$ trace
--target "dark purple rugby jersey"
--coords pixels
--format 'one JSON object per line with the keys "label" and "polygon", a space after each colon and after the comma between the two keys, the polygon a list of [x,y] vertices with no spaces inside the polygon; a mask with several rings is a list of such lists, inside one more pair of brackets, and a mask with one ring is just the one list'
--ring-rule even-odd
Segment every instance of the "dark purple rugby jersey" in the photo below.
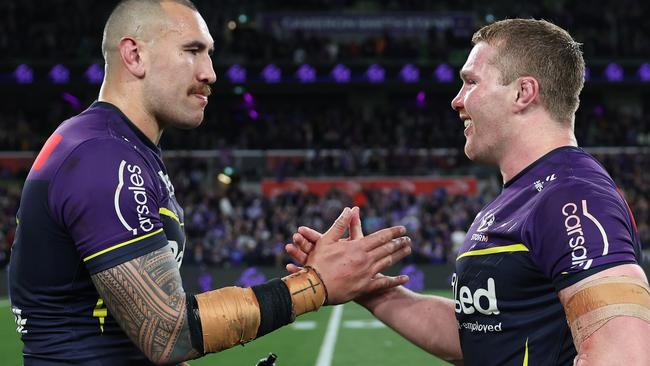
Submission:
{"label": "dark purple rugby jersey", "polygon": [[563,147],[549,153],[528,167],[505,185],[500,195],[479,212],[469,230],[456,261],[456,273],[451,277],[461,344],[466,365],[572,365],[576,352],[563,308],[557,295],[560,290],[602,270],[625,263],[637,263],[640,259],[640,244],[634,220],[627,205],[609,175],[595,159],[580,148]]}
{"label": "dark purple rugby jersey", "polygon": [[107,310],[91,280],[92,275],[169,245],[180,266],[184,247],[183,212],[177,202],[158,148],[113,105],[96,101],[89,109],[62,123],[48,140],[31,168],[23,189],[18,216],[18,228],[11,255],[9,276],[11,304],[24,345],[24,365],[138,365],[149,364],[145,356],[130,340]]}

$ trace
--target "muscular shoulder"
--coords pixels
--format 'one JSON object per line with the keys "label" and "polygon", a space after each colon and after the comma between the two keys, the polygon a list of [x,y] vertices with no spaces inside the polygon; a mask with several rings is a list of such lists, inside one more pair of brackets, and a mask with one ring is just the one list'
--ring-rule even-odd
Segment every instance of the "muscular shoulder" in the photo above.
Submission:
{"label": "muscular shoulder", "polygon": [[[137,144],[121,134],[114,127],[122,122],[120,116],[113,111],[99,108],[90,108],[80,114],[65,121],[59,126],[49,138],[41,150],[30,172],[28,179],[50,180],[54,178],[60,169],[64,168],[69,169],[75,167],[82,158],[86,160],[97,159],[99,164],[112,156],[120,156],[137,153]],[[95,169],[101,169],[100,165],[95,164]]]}
{"label": "muscular shoulder", "polygon": [[631,263],[635,261],[638,238],[628,207],[609,176],[599,163],[585,153],[571,156],[573,160],[557,168],[555,179],[545,185],[534,200],[534,206],[524,225],[522,235],[536,262],[548,276],[556,281],[556,285],[560,288],[590,273],[596,267],[613,265],[617,263]]}

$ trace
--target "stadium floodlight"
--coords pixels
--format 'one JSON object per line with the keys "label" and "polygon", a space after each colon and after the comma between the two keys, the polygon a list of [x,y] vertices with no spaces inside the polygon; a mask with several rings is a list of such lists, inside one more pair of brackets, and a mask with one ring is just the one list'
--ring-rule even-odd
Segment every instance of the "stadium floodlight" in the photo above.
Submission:
{"label": "stadium floodlight", "polygon": [[624,76],[624,72],[622,67],[616,63],[609,63],[606,68],[604,72],[605,76],[608,81],[622,81]]}
{"label": "stadium floodlight", "polygon": [[307,64],[302,64],[304,65],[300,66],[296,72],[296,76],[300,82],[305,83],[314,82],[316,79],[316,70],[311,66]]}
{"label": "stadium floodlight", "polygon": [[245,92],[242,97],[246,105],[252,106],[254,103],[254,99],[253,95],[249,92]]}
{"label": "stadium floodlight", "polygon": [[80,100],[75,96],[68,92],[63,92],[61,96],[64,101],[65,101],[72,107],[76,110],[81,110],[82,106]]}
{"label": "stadium floodlight", "polygon": [[434,75],[436,79],[440,82],[447,83],[453,81],[454,77],[454,71],[452,67],[447,64],[443,63],[443,64],[438,65],[434,71]]}
{"label": "stadium floodlight", "polygon": [[91,64],[85,72],[84,74],[89,83],[95,84],[98,84],[102,82],[104,77],[104,69],[97,64]]}
{"label": "stadium floodlight", "polygon": [[257,120],[259,116],[258,112],[254,109],[250,109],[248,112],[249,117],[254,120]]}
{"label": "stadium floodlight", "polygon": [[264,79],[267,83],[276,83],[280,81],[281,79],[281,71],[276,65],[272,64],[268,64],[262,71],[261,74]]}
{"label": "stadium floodlight", "polygon": [[70,76],[70,72],[66,67],[61,64],[57,64],[52,67],[49,73],[49,77],[52,82],[56,84],[64,84],[69,82]]}
{"label": "stadium floodlight", "polygon": [[646,63],[644,63],[639,67],[638,74],[640,80],[646,82],[650,81],[650,64]]}
{"label": "stadium floodlight", "polygon": [[421,106],[424,105],[424,104],[426,100],[426,93],[423,91],[419,91],[416,96],[416,103]]}
{"label": "stadium floodlight", "polygon": [[415,66],[411,64],[407,64],[405,65],[404,65],[400,72],[400,77],[406,82],[418,82],[420,77],[420,73],[418,68]]}
{"label": "stadium floodlight", "polygon": [[237,64],[233,64],[226,72],[226,74],[232,83],[242,83],[246,82],[247,73],[245,68]]}
{"label": "stadium floodlight", "polygon": [[226,185],[228,185],[232,182],[232,178],[228,176],[223,173],[219,173],[217,177],[218,181]]}
{"label": "stadium floodlight", "polygon": [[15,79],[17,83],[22,84],[28,84],[33,82],[33,71],[30,67],[25,64],[20,64],[16,69],[13,74]]}
{"label": "stadium floodlight", "polygon": [[349,68],[344,65],[341,64],[337,64],[332,70],[330,74],[337,83],[342,83],[349,82],[350,80],[351,73]]}
{"label": "stadium floodlight", "polygon": [[370,82],[375,83],[383,82],[385,78],[385,71],[380,65],[376,64],[372,64],[367,70],[365,74],[367,78]]}

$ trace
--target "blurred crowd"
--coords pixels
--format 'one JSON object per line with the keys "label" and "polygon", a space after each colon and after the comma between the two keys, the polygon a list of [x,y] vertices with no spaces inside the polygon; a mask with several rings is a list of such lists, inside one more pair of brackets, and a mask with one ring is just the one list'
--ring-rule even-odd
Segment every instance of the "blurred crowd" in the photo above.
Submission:
{"label": "blurred crowd", "polygon": [[[252,104],[246,105],[241,96],[229,95],[212,95],[202,126],[194,130],[167,130],[160,141],[164,150],[185,149],[311,149],[316,151],[327,149],[391,149],[399,155],[401,151],[409,149],[458,148],[464,144],[463,126],[457,114],[449,107],[453,93],[430,93],[422,104],[416,101],[416,92],[376,98],[369,94],[353,103],[343,97],[354,92],[350,91],[322,97],[318,95],[256,95]],[[600,103],[614,92],[602,96],[583,93],[581,106],[576,115],[576,135],[581,146],[650,146],[650,99],[641,93],[625,103]],[[40,104],[26,104],[18,99],[15,103],[6,103],[0,116],[0,150],[27,151],[39,149],[50,134],[62,121],[78,113],[90,103],[96,95],[87,96],[87,104],[76,108],[56,95],[44,95]],[[328,165],[327,158],[315,153],[313,166]],[[370,163],[370,170],[375,170],[372,157],[364,156]],[[398,169],[400,164],[394,164],[390,170]],[[361,168],[357,162],[353,169]],[[298,170],[310,168],[302,165]]]}
{"label": "blurred crowd", "polygon": [[[647,59],[650,54],[650,25],[646,20],[650,4],[641,0],[603,0],[588,4],[577,0],[530,2],[503,0],[486,3],[476,0],[415,1],[313,0],[272,2],[260,0],[246,1],[225,0],[221,1],[195,0],[215,39],[216,58],[249,62],[331,62],[370,59],[404,59],[424,61],[450,61],[459,50],[464,52],[469,46],[468,34],[457,34],[453,30],[431,28],[428,32],[400,35],[387,29],[376,34],[357,36],[330,34],[312,34],[300,31],[284,31],[267,28],[260,18],[270,14],[402,14],[406,12],[445,14],[466,14],[472,21],[470,33],[487,22],[508,17],[532,17],[550,20],[570,31],[578,41],[583,43],[587,60],[616,58]],[[45,3],[35,0],[5,0],[0,3],[0,48],[5,51],[1,57],[6,60],[18,60],[27,58],[50,59],[99,59],[102,27],[115,2],[79,0],[58,0]]]}
{"label": "blurred crowd", "polygon": [[[287,193],[269,198],[233,183],[229,189],[219,188],[215,175],[231,166],[244,182],[267,177],[326,176],[427,175],[479,174],[483,183],[477,196],[452,195],[442,190],[419,196],[399,191],[363,191],[362,217],[366,233],[397,223],[408,226],[415,250],[406,262],[443,263],[454,259],[454,249],[480,207],[500,190],[495,171],[470,163],[463,153],[463,125],[449,104],[455,92],[453,84],[435,84],[429,90],[357,89],[303,93],[301,88],[290,92],[216,90],[206,111],[206,119],[200,128],[190,131],[166,130],[161,142],[162,151],[192,149],[212,150],[212,159],[168,158],[168,166],[179,200],[184,207],[188,241],[184,262],[227,267],[248,264],[280,265],[288,260],[282,248],[299,224],[326,229],[343,207],[359,203],[357,199],[335,190],[322,197],[304,193]],[[567,29],[583,46],[587,63],[613,60],[635,63],[650,59],[650,22],[650,3],[639,0],[600,1],[588,4],[574,0],[532,2],[460,0],[450,1],[393,0],[385,1],[352,0],[224,1],[195,0],[215,39],[215,61],[217,65],[281,63],[348,63],[352,65],[381,61],[397,64],[407,62],[435,63],[443,61],[458,65],[468,51],[470,33],[487,22],[508,17],[532,17],[550,20]],[[115,2],[80,0],[5,0],[0,2],[0,66],[13,70],[16,63],[101,62],[102,26]],[[5,85],[0,120],[0,154],[6,151],[36,152],[60,122],[80,112],[96,98],[95,86]],[[585,88],[576,118],[576,137],[582,147],[650,146],[650,95],[639,85],[620,83]],[[309,32],[270,27],[264,18],[282,15],[403,15],[412,14],[453,14],[469,18],[469,35],[450,28],[416,33],[384,31],[354,34]],[[649,154],[609,154],[600,157],[630,202],[644,245],[650,244]],[[15,216],[26,171],[0,168],[0,266],[6,264],[15,233]],[[286,157],[268,157],[270,151],[285,151]],[[236,151],[245,151],[249,158],[237,156]]]}
{"label": "blurred crowd", "polygon": [[[191,164],[184,158],[168,163],[178,200],[184,207],[187,241],[183,263],[227,267],[246,265],[271,265],[280,266],[290,261],[282,248],[300,224],[320,230],[326,229],[345,206],[360,205],[364,232],[372,232],[391,225],[406,225],[413,240],[413,254],[406,259],[406,263],[446,263],[455,259],[456,247],[464,238],[465,232],[482,206],[495,196],[501,188],[496,175],[481,180],[479,193],[473,196],[453,195],[442,189],[421,196],[398,190],[366,190],[353,197],[334,189],[322,197],[302,192],[286,192],[273,197],[268,197],[250,190],[244,190],[235,185],[226,189],[215,183],[208,183],[210,173],[204,164],[196,163]],[[628,201],[635,216],[642,242],[645,248],[650,249],[650,189],[644,182],[650,181],[650,160],[647,154],[605,154],[597,156],[610,172]],[[6,263],[15,232],[15,216],[19,199],[19,184],[0,187],[0,264]]]}
{"label": "blurred crowd", "polygon": [[[352,197],[334,189],[322,197],[307,193],[287,192],[272,198],[264,197],[260,195],[234,190],[223,195],[202,191],[188,191],[180,199],[185,202],[185,214],[188,245],[184,260],[193,263],[227,266],[236,266],[244,263],[250,265],[282,265],[289,260],[282,249],[299,225],[306,225],[321,231],[327,229],[343,208],[354,204]],[[451,259],[453,245],[464,237],[464,231],[473,219],[473,212],[477,212],[487,195],[477,197],[453,196],[442,190],[423,196],[416,196],[395,190],[389,191],[374,190],[363,192],[362,220],[365,232],[372,232],[391,225],[405,225],[414,243],[413,253],[407,262],[422,263],[444,263]]]}

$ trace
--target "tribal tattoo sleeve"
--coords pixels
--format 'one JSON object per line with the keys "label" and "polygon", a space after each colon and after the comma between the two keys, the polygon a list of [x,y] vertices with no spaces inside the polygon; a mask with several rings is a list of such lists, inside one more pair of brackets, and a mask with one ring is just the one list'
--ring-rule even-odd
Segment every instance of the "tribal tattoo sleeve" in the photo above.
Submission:
{"label": "tribal tattoo sleeve", "polygon": [[99,293],[103,298],[110,312],[124,331],[143,353],[154,362],[159,363],[179,362],[201,356],[198,352],[192,348],[187,318],[185,294],[177,264],[169,247],[165,247],[93,275],[93,281]]}

